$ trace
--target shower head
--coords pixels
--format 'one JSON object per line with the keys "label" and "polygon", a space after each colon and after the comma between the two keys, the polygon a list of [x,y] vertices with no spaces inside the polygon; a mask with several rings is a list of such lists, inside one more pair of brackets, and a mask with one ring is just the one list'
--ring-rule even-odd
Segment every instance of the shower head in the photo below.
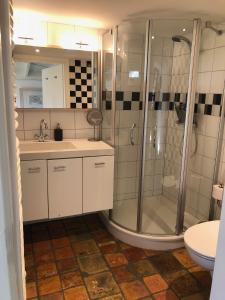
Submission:
{"label": "shower head", "polygon": [[187,38],[183,36],[179,35],[174,35],[176,36],[172,36],[172,40],[175,42],[180,42],[184,41],[189,47],[191,49],[192,44],[190,40]]}
{"label": "shower head", "polygon": [[223,33],[223,31],[221,30],[216,29],[213,25],[212,27],[212,22],[211,21],[207,21],[205,24],[205,27],[212,30],[218,34],[216,35],[222,35]]}

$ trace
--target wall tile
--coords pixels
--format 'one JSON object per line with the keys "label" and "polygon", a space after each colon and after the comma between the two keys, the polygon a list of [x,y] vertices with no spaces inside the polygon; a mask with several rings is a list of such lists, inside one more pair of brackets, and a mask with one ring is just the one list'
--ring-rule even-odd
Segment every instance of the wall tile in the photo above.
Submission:
{"label": "wall tile", "polygon": [[216,48],[214,51],[214,56],[213,71],[224,70],[225,70],[225,47],[220,47],[222,48]]}
{"label": "wall tile", "polygon": [[211,93],[220,93],[222,94],[224,89],[225,77],[225,71],[214,71],[216,72],[212,72],[212,74],[210,90]]}
{"label": "wall tile", "polygon": [[45,110],[43,111],[26,111],[25,109],[24,114],[24,130],[32,130],[39,129],[40,127],[40,121],[43,119],[45,119],[48,125],[49,128],[50,126],[50,112]]}
{"label": "wall tile", "polygon": [[78,129],[88,129],[93,128],[87,121],[86,116],[87,118],[87,112],[85,111],[86,112],[79,111],[75,111],[75,128]]}
{"label": "wall tile", "polygon": [[75,128],[75,124],[74,111],[72,110],[70,111],[50,111],[51,129],[55,129],[57,125],[57,123],[60,123],[61,128],[64,130],[69,129],[73,129]]}

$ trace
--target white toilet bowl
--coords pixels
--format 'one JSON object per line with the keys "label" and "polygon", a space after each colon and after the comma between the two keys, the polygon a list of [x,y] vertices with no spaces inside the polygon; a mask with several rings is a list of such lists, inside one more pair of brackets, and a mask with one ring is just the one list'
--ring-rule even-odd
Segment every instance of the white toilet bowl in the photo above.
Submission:
{"label": "white toilet bowl", "polygon": [[193,260],[195,262],[199,265],[206,269],[210,270],[212,272],[214,268],[214,264],[215,260],[217,243],[218,237],[220,220],[215,221],[211,221],[198,224],[191,227],[185,232],[184,237],[185,246],[189,254]]}

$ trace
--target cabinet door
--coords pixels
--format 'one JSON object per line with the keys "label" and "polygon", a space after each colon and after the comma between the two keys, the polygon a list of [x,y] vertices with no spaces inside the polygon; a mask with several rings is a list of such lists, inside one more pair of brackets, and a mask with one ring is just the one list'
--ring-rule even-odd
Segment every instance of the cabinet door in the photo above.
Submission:
{"label": "cabinet door", "polygon": [[74,40],[74,26],[72,25],[67,24],[55,23],[48,22],[47,26],[48,46],[49,47],[58,47],[66,49],[74,49],[75,45]]}
{"label": "cabinet door", "polygon": [[61,217],[70,216],[82,213],[82,158],[77,158],[75,159],[68,159],[48,160],[48,186],[49,208],[49,218],[56,218]]}
{"label": "cabinet door", "polygon": [[46,160],[37,160],[33,161],[21,161],[21,175],[22,191],[22,195],[23,215],[24,221],[30,221],[44,219],[48,218],[48,211],[47,188],[47,164]]}
{"label": "cabinet door", "polygon": [[87,157],[83,159],[83,213],[91,212],[109,209],[113,208],[113,179],[114,157],[112,156],[102,156],[98,157]]}

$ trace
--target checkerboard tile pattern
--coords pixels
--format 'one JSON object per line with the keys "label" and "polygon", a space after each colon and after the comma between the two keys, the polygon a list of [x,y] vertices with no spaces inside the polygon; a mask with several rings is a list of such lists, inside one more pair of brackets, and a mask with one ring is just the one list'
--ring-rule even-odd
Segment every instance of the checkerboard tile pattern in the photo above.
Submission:
{"label": "checkerboard tile pattern", "polygon": [[93,102],[92,79],[92,65],[91,61],[83,60],[74,60],[70,61],[69,71],[70,81],[70,98],[71,108],[81,108],[85,109],[94,107],[93,106]]}
{"label": "checkerboard tile pattern", "polygon": [[[149,91],[148,100],[151,104],[150,108],[154,110],[174,110],[176,105],[178,107],[181,103],[184,104],[184,110],[186,105],[187,99],[187,93],[162,93],[158,92],[154,93]],[[195,113],[209,115],[220,116],[221,112],[222,98],[222,94],[211,94],[213,93],[206,94],[200,93],[196,93],[195,106]],[[143,97],[142,93],[138,92],[130,92],[116,91],[116,110],[142,110],[143,106]],[[103,109],[110,110],[112,106],[112,91],[103,91],[102,95],[103,105]]]}
{"label": "checkerboard tile pattern", "polygon": [[128,300],[145,299],[158,300],[166,299],[170,300],[209,299],[211,280],[209,272],[197,266],[190,258],[184,248],[171,251],[159,251],[136,248],[126,244],[114,238],[106,229],[96,214],[28,225],[24,226],[25,240],[25,255],[27,299],[38,300],[83,300],[90,299],[119,300],[124,299]]}

